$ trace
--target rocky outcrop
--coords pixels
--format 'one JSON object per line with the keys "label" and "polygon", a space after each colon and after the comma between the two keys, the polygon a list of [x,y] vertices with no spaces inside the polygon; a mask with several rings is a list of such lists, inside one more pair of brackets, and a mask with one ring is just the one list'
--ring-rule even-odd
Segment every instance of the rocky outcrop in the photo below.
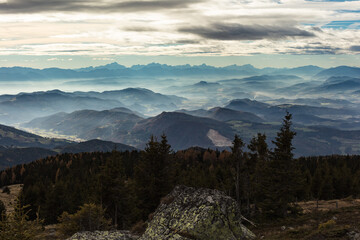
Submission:
{"label": "rocky outcrop", "polygon": [[153,215],[152,220],[148,223],[148,227],[145,232],[140,238],[131,234],[126,231],[106,231],[84,232],[77,233],[67,240],[70,240],[143,240],[190,240],[194,239],[199,240],[229,240],[252,239],[256,236],[241,223],[243,219],[241,215],[236,201],[222,192],[215,190],[202,188],[198,189],[182,186],[176,186],[172,192],[162,199],[159,206]]}
{"label": "rocky outcrop", "polygon": [[251,239],[256,236],[242,224],[242,218],[237,204],[234,199],[217,190],[205,189],[198,189],[182,186],[177,186],[170,194],[163,198],[147,228],[145,233],[138,240],[155,240],[164,239],[187,240],[193,239],[202,240],[228,240]]}
{"label": "rocky outcrop", "polygon": [[135,240],[139,238],[140,237],[131,234],[127,231],[100,231],[90,232],[84,231],[86,232],[79,232],[75,234],[71,237],[66,240]]}

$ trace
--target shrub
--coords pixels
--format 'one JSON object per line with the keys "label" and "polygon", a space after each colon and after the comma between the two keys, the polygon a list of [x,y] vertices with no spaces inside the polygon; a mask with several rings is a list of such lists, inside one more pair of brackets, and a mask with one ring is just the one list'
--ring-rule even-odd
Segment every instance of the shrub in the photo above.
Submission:
{"label": "shrub", "polygon": [[324,223],[320,224],[319,223],[318,229],[320,230],[324,229],[328,229],[334,227],[336,223],[335,220],[332,219]]}
{"label": "shrub", "polygon": [[59,231],[62,235],[66,236],[70,236],[77,232],[82,231],[108,230],[110,228],[111,220],[106,219],[104,216],[104,209],[100,206],[91,203],[89,204],[85,204],[74,214],[70,214],[66,212],[62,213],[58,220],[60,222],[59,227]]}
{"label": "shrub", "polygon": [[0,221],[4,218],[5,218],[6,211],[5,204],[4,205],[3,201],[0,200]]}
{"label": "shrub", "polygon": [[138,235],[142,235],[146,230],[147,226],[147,223],[143,222],[145,221],[140,220],[140,221],[133,225],[131,229],[131,233]]}
{"label": "shrub", "polygon": [[33,221],[28,221],[28,215],[29,211],[25,210],[30,206],[23,206],[18,199],[14,208],[14,212],[5,216],[4,214],[2,221],[0,221],[0,239],[13,240],[37,240],[42,239],[41,234],[44,230],[42,226],[43,221],[38,218]]}
{"label": "shrub", "polygon": [[10,190],[8,186],[6,186],[2,189],[2,193],[5,193],[10,194]]}

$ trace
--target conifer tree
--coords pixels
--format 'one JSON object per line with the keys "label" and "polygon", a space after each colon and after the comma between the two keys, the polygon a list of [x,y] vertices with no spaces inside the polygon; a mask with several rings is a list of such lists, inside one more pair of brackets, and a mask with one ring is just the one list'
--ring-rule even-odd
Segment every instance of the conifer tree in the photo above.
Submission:
{"label": "conifer tree", "polygon": [[240,207],[241,205],[240,192],[240,183],[241,185],[240,179],[241,169],[243,162],[244,155],[243,148],[245,145],[241,138],[237,135],[235,135],[233,142],[232,141],[233,145],[231,148],[232,152],[232,157],[233,171],[233,175],[235,186],[235,193],[236,199],[239,205]]}
{"label": "conifer tree", "polygon": [[119,152],[113,150],[111,155],[106,161],[105,165],[101,169],[98,177],[99,181],[99,190],[100,202],[103,208],[106,209],[106,213],[113,219],[113,223],[115,227],[122,226],[120,227],[125,227],[125,219],[124,217],[126,208],[127,198],[127,192],[125,186],[125,171],[122,162],[122,158]]}
{"label": "conifer tree", "polygon": [[162,135],[161,143],[157,141],[156,137],[152,136],[146,146],[135,168],[135,174],[134,174],[137,196],[139,200],[139,208],[143,210],[143,218],[146,219],[148,215],[157,207],[160,201],[161,197],[165,196],[170,191],[168,166],[171,146],[168,144],[166,136]]}
{"label": "conifer tree", "polygon": [[257,203],[262,201],[263,197],[264,187],[266,187],[267,181],[265,177],[267,165],[268,164],[269,152],[268,146],[266,142],[266,135],[264,134],[258,133],[257,136],[253,137],[248,146],[250,151],[249,156],[250,154],[250,160],[254,168],[253,173],[251,177],[251,185],[253,198],[254,208],[255,210],[257,207]]}
{"label": "conifer tree", "polygon": [[292,116],[288,111],[283,120],[283,124],[273,143],[276,146],[270,155],[270,160],[267,174],[268,178],[268,186],[264,189],[265,193],[265,201],[262,202],[262,210],[268,215],[275,217],[285,217],[291,207],[291,203],[295,202],[297,193],[299,189],[299,174],[294,161],[292,152],[294,148],[292,145],[292,141],[296,133],[291,128],[292,123],[291,120]]}
{"label": "conifer tree", "polygon": [[31,221],[30,222],[28,214],[30,210],[26,210],[30,207],[27,205],[23,206],[19,198],[18,198],[15,203],[13,212],[3,217],[1,222],[0,220],[0,239],[5,240],[37,240],[42,239],[41,234],[43,231],[42,222],[37,216],[37,220]]}

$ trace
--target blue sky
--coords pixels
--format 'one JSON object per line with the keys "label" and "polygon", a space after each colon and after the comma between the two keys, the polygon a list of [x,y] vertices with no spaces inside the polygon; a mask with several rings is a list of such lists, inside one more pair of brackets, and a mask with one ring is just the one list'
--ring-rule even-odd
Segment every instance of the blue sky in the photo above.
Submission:
{"label": "blue sky", "polygon": [[260,0],[256,1],[246,0],[139,0],[135,1],[125,0],[76,0],[72,1],[62,0],[0,0],[0,66],[24,66],[41,68],[50,67],[76,68],[92,65],[101,65],[116,61],[126,66],[156,62],[175,65],[188,63],[194,65],[204,63],[217,66],[249,63],[259,67],[291,67],[311,64],[326,67],[342,65],[360,66],[360,1],[352,1]]}

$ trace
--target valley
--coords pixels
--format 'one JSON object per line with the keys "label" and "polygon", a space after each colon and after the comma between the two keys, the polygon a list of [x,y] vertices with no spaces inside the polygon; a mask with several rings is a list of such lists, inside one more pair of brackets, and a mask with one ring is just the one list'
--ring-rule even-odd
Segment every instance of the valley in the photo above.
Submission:
{"label": "valley", "polygon": [[[332,154],[360,154],[360,113],[358,93],[360,89],[360,73],[359,68],[344,66],[326,69],[314,66],[307,66],[295,68],[256,68],[250,65],[221,67],[214,67],[206,65],[193,66],[189,65],[173,66],[161,64],[138,65],[129,67],[114,63],[103,66],[75,69],[37,69],[16,67],[12,68],[0,68],[3,83],[10,81],[24,84],[22,93],[0,95],[0,123],[24,130],[23,136],[15,134],[16,129],[7,132],[3,129],[0,142],[7,151],[1,150],[4,158],[14,154],[12,148],[35,148],[33,151],[38,158],[44,156],[52,151],[59,152],[56,147],[63,146],[67,143],[88,141],[94,139],[128,145],[142,150],[150,136],[154,135],[158,137],[164,133],[175,151],[196,146],[215,149],[228,149],[235,133],[247,142],[259,132],[267,135],[269,140],[274,137],[287,110],[293,115],[293,122],[297,134],[294,140],[295,156],[327,155]],[[27,87],[26,83],[40,83],[44,81],[60,83],[59,88],[67,90],[69,85],[73,91],[56,90],[52,89],[35,92],[26,92]],[[81,91],[83,85],[105,91]],[[26,131],[48,138],[29,135]],[[272,146],[271,141],[267,143]]]}

